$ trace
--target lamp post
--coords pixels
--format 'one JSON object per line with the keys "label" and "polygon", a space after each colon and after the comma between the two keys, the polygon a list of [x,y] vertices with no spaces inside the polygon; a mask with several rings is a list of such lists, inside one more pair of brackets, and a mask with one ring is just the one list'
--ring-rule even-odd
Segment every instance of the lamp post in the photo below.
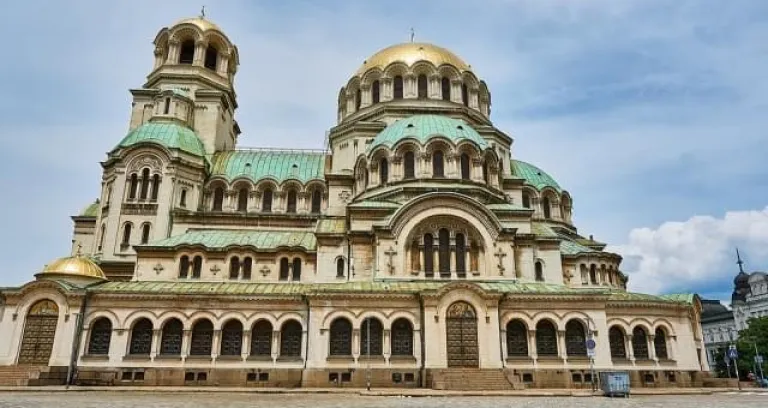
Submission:
{"label": "lamp post", "polygon": [[591,327],[594,323],[591,317],[587,315],[587,329],[588,333],[587,346],[590,362],[591,382],[592,392],[596,391],[595,373],[594,364],[594,356],[596,352],[596,343],[593,337],[593,332]]}

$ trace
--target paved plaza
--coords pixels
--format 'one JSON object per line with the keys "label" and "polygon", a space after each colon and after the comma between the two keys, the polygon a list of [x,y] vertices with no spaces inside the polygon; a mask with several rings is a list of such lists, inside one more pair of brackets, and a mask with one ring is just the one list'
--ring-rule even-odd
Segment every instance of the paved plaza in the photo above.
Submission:
{"label": "paved plaza", "polygon": [[380,397],[340,394],[303,394],[215,393],[98,392],[0,392],[0,408],[148,408],[246,408],[276,407],[309,408],[359,407],[374,408],[444,408],[559,407],[587,408],[616,407],[672,407],[676,408],[735,407],[743,408],[768,406],[768,392],[724,393],[709,395],[684,395],[636,396],[626,399],[612,399],[601,397],[418,397],[411,398],[399,397]]}

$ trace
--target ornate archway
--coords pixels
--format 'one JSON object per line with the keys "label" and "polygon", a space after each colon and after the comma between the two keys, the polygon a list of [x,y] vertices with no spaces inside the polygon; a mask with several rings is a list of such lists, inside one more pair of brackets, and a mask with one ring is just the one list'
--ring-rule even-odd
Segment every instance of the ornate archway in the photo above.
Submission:
{"label": "ornate archway", "polygon": [[478,340],[477,325],[477,315],[475,309],[468,303],[460,301],[452,304],[448,307],[446,315],[446,331],[447,361],[448,367],[479,367],[479,362]]}
{"label": "ornate archway", "polygon": [[22,341],[19,354],[18,364],[30,364],[47,365],[51,357],[58,320],[59,310],[55,302],[48,300],[41,300],[34,304],[30,309],[26,317]]}

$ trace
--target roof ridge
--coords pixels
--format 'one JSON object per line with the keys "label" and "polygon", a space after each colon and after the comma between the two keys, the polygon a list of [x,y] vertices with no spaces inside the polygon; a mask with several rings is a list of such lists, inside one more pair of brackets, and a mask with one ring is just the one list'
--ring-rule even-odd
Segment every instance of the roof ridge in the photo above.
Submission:
{"label": "roof ridge", "polygon": [[329,150],[325,149],[306,149],[284,148],[258,147],[238,147],[232,150],[216,152],[218,153],[239,152],[262,152],[285,153],[295,153],[318,154],[327,154]]}

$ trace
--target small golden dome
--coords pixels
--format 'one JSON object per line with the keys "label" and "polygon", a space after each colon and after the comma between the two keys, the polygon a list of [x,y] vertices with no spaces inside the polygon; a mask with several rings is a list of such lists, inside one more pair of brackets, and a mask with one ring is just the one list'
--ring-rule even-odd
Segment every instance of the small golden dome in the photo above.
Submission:
{"label": "small golden dome", "polygon": [[198,27],[203,32],[210,30],[216,30],[221,32],[221,29],[217,25],[206,19],[198,16],[198,17],[189,18],[181,20],[174,24],[174,26],[185,24],[192,24]]}
{"label": "small golden dome", "polygon": [[417,62],[422,60],[430,62],[438,67],[445,64],[451,65],[461,72],[467,71],[471,71],[471,67],[454,53],[444,48],[428,43],[416,43],[410,42],[404,43],[396,44],[381,50],[366,60],[361,67],[357,70],[356,75],[361,75],[373,68],[378,68],[383,70],[390,64],[396,62],[401,62],[410,67]]}
{"label": "small golden dome", "polygon": [[105,275],[99,266],[87,257],[81,256],[73,256],[58,259],[45,266],[39,275],[59,275],[82,276],[95,278],[106,279]]}

